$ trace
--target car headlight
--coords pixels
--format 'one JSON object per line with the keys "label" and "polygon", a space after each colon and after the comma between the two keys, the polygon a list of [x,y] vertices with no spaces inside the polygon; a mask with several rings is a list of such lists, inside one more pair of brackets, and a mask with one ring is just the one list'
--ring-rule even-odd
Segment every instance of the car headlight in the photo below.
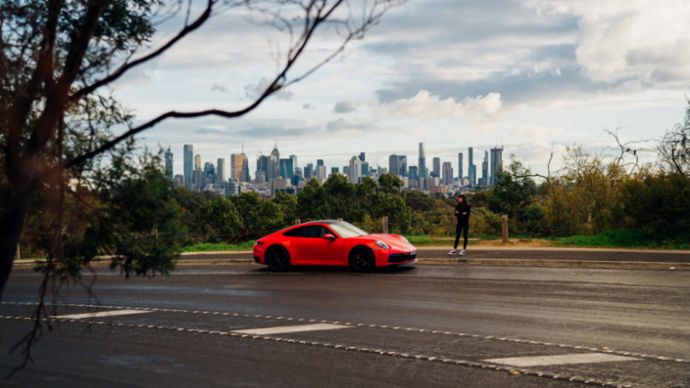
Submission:
{"label": "car headlight", "polygon": [[388,244],[380,240],[376,240],[376,244],[380,247],[384,249],[388,249],[391,247]]}

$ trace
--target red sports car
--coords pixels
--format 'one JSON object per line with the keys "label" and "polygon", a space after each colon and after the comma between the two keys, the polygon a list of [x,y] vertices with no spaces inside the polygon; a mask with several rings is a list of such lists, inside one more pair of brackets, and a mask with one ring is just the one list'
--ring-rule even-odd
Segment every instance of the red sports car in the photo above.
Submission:
{"label": "red sports car", "polygon": [[281,230],[258,239],[253,248],[254,260],[258,263],[268,265],[273,271],[285,271],[294,265],[311,265],[348,266],[354,270],[364,272],[380,267],[416,262],[416,247],[409,243],[405,237],[393,234],[370,234],[347,222],[332,220],[323,220],[304,223]]}

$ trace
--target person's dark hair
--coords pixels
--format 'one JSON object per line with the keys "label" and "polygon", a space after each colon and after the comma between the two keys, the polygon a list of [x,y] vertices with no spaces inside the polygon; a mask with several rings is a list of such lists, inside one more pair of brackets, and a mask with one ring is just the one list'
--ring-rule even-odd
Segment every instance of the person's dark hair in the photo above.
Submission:
{"label": "person's dark hair", "polygon": [[462,198],[463,201],[461,202],[466,205],[467,204],[467,200],[464,194],[460,194],[459,196],[458,194],[458,198]]}

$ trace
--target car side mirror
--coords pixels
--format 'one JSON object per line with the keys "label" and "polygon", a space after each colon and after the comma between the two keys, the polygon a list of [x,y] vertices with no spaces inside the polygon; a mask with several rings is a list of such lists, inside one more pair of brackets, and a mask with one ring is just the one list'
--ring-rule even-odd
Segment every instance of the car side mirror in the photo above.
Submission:
{"label": "car side mirror", "polygon": [[322,236],[325,239],[330,240],[332,241],[336,239],[336,237],[334,235],[330,233],[327,233]]}

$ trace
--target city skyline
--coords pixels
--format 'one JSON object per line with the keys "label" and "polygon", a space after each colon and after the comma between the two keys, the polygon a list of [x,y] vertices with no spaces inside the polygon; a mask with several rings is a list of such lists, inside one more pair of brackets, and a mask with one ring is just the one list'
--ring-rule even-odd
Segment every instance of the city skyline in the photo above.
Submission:
{"label": "city skyline", "polygon": [[292,153],[286,158],[282,158],[276,141],[272,150],[268,156],[259,151],[256,156],[256,168],[253,175],[249,172],[248,161],[252,158],[245,154],[243,145],[241,154],[230,154],[230,174],[226,176],[225,158],[218,158],[215,165],[211,162],[204,161],[204,156],[200,154],[193,154],[193,171],[188,174],[187,167],[191,159],[194,144],[184,144],[183,149],[185,167],[181,174],[176,174],[172,167],[174,156],[169,146],[165,153],[165,171],[169,178],[174,178],[178,185],[197,190],[223,192],[227,195],[234,195],[240,192],[242,186],[246,183],[249,190],[262,191],[268,190],[268,195],[272,195],[279,190],[298,190],[309,180],[313,178],[323,182],[333,174],[343,174],[351,183],[359,183],[362,177],[368,176],[375,177],[384,173],[392,173],[402,178],[405,188],[445,193],[454,187],[470,189],[494,186],[496,179],[496,175],[503,167],[502,156],[503,148],[496,146],[484,151],[484,158],[481,164],[481,177],[476,176],[476,166],[473,161],[473,147],[468,147],[468,175],[464,176],[462,152],[457,153],[457,167],[453,168],[453,158],[449,161],[433,155],[431,172],[426,164],[427,153],[424,142],[419,142],[417,159],[419,166],[407,165],[407,155],[391,154],[388,158],[388,165],[370,165],[366,151],[351,156],[347,164],[341,166],[337,165],[327,166],[323,158],[316,159],[316,164],[308,160],[303,166],[297,164],[298,156]]}

